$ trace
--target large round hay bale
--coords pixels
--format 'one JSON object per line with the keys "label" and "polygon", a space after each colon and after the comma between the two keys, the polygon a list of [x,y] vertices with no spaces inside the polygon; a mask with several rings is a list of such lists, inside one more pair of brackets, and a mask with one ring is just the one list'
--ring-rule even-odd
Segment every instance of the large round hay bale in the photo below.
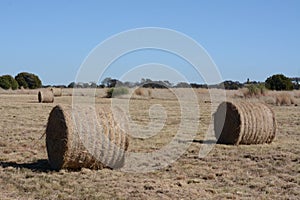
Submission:
{"label": "large round hay bale", "polygon": [[[53,169],[58,170],[63,168],[68,169],[78,169],[82,168],[101,169],[105,167],[113,169],[122,167],[124,164],[124,160],[125,152],[128,147],[128,137],[126,133],[127,129],[124,122],[124,118],[120,112],[117,113],[105,108],[96,110],[91,107],[84,107],[76,108],[68,106],[57,105],[50,113],[46,130],[46,143],[49,163]],[[118,115],[119,119],[116,119],[115,115]],[[123,121],[120,121],[121,117]]]}
{"label": "large round hay bale", "polygon": [[274,112],[266,105],[262,103],[238,102],[222,102],[219,106],[214,116],[214,123],[215,135],[219,143],[224,144],[232,144],[236,145],[241,144],[256,144],[271,143],[275,136],[277,127]]}
{"label": "large round hay bale", "polygon": [[62,96],[62,88],[51,88],[51,90],[53,93],[54,97],[58,97]]}
{"label": "large round hay bale", "polygon": [[54,96],[52,91],[50,90],[42,90],[38,92],[38,99],[39,103],[53,103],[54,101]]}

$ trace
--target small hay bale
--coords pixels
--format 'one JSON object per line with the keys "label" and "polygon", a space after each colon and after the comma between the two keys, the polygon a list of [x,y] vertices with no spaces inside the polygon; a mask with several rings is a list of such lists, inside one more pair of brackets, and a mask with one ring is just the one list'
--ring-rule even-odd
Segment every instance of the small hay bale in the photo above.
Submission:
{"label": "small hay bale", "polygon": [[142,88],[138,88],[133,92],[137,95],[140,96],[144,96],[145,94],[143,89]]}
{"label": "small hay bale", "polygon": [[58,97],[62,96],[62,88],[51,88],[51,90],[53,93],[54,97]]}
{"label": "small hay bale", "polygon": [[[58,105],[59,106],[54,107],[49,116],[46,131],[46,144],[49,164],[54,170],[67,169],[71,169],[75,170],[83,168],[97,169],[108,168],[114,169],[122,167],[124,165],[125,157],[125,153],[128,148],[128,137],[126,133],[128,126],[120,123],[124,123],[124,118],[120,110],[116,113],[106,108],[96,110],[89,106],[77,108]],[[113,114],[118,115],[116,120]]]}
{"label": "small hay bale", "polygon": [[41,90],[43,91],[39,91],[38,94],[38,99],[39,103],[53,103],[54,101],[54,96],[52,91],[50,90]]}
{"label": "small hay bale", "polygon": [[271,143],[275,137],[277,126],[274,112],[265,104],[261,103],[239,102],[222,102],[219,106],[214,116],[214,123],[215,135],[219,143],[224,144],[231,144],[235,145],[244,144],[256,144]]}

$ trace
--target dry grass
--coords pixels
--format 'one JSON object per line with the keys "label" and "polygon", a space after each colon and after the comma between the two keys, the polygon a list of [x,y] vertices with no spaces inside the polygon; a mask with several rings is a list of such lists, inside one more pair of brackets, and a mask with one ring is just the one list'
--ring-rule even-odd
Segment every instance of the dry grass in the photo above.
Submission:
{"label": "dry grass", "polygon": [[259,92],[255,95],[250,95],[248,88],[244,88],[236,91],[226,91],[228,97],[236,99],[246,99],[251,101],[254,100],[264,102],[271,105],[284,106],[282,105],[289,106],[293,105],[298,106],[300,101],[298,100],[300,97],[300,92],[296,90],[292,91],[267,91],[269,92],[263,94],[262,96],[260,92]]}
{"label": "dry grass", "polygon": [[[46,160],[47,156],[45,140],[40,138],[46,129],[47,119],[52,108],[53,104],[37,104],[36,93],[31,95],[0,94],[0,125],[1,129],[0,154],[0,199],[197,199],[201,198],[206,199],[297,199],[300,195],[300,186],[299,167],[300,163],[299,136],[300,125],[299,121],[300,107],[278,106],[271,105],[275,112],[279,130],[274,141],[270,144],[238,146],[218,145],[204,158],[198,158],[199,149],[203,147],[204,136],[211,118],[211,110],[215,109],[204,103],[204,99],[209,99],[208,93],[197,93],[199,100],[199,110],[201,114],[199,121],[199,127],[196,138],[188,149],[178,160],[167,167],[150,173],[128,173],[107,169],[95,171],[86,169],[78,171],[69,171],[63,170],[59,172],[51,171]],[[159,104],[165,108],[168,117],[165,125],[158,135],[144,140],[133,138],[128,150],[132,152],[146,152],[158,150],[164,145],[171,141],[177,129],[180,125],[180,107],[174,95],[165,90],[153,90],[153,97],[161,97],[148,100],[132,99],[130,103],[130,115],[138,124],[147,124],[149,120],[149,109],[152,105]],[[56,100],[56,104],[69,105],[73,101],[71,96],[63,96]],[[97,98],[96,105],[100,107],[108,107],[111,103],[111,99]],[[73,93],[64,89],[62,94]],[[97,91],[100,95],[104,91]]]}
{"label": "dry grass", "polygon": [[251,98],[255,97],[258,98],[262,96],[266,96],[268,92],[264,85],[250,85],[246,87],[239,90],[243,93],[243,97],[247,98]]}
{"label": "dry grass", "polygon": [[276,95],[276,105],[280,106],[284,105],[289,106],[296,103],[295,102],[294,96],[291,95],[291,94],[284,92],[281,93]]}
{"label": "dry grass", "polygon": [[300,90],[294,90],[293,92],[293,96],[296,98],[300,98]]}
{"label": "dry grass", "polygon": [[151,98],[152,96],[152,90],[150,89],[148,89],[148,97]]}

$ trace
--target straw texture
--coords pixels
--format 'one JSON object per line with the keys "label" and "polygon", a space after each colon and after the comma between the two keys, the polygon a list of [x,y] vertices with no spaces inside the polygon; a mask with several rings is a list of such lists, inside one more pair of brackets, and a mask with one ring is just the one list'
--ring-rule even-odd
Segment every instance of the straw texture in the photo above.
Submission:
{"label": "straw texture", "polygon": [[46,130],[46,143],[49,162],[52,168],[58,170],[63,168],[70,169],[90,168],[91,169],[101,169],[105,167],[114,169],[122,167],[124,163],[124,156],[129,144],[126,132],[126,122],[124,122],[124,117],[122,117],[123,121],[118,118],[114,117],[114,115],[122,116],[120,110],[113,112],[109,109],[104,108],[95,110],[91,107],[86,106],[77,108],[72,108],[69,106],[65,106],[57,105],[50,113]]}
{"label": "straw texture", "polygon": [[62,96],[62,88],[51,88],[51,90],[53,93],[54,97],[58,97]]}
{"label": "straw texture", "polygon": [[38,94],[38,99],[39,103],[53,103],[54,101],[54,96],[52,91],[50,90],[41,90],[43,91],[39,91]]}
{"label": "straw texture", "polygon": [[271,143],[275,137],[277,128],[275,116],[274,112],[266,105],[262,103],[238,102],[222,102],[219,106],[214,116],[214,121],[215,135],[218,140],[218,143],[227,144],[232,144],[236,145],[241,144],[256,144]]}

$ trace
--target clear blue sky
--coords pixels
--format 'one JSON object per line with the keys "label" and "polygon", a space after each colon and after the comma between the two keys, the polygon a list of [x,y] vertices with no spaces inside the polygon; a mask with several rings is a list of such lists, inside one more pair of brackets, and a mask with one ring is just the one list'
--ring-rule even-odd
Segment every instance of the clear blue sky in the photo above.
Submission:
{"label": "clear blue sky", "polygon": [[[236,80],[244,82],[248,77],[252,80],[264,81],[268,76],[277,73],[282,73],[288,76],[300,76],[300,1],[296,0],[217,0],[209,0],[205,1],[199,0],[159,0],[93,1],[89,0],[85,1],[57,0],[48,1],[40,0],[28,0],[24,1],[18,0],[0,0],[0,74],[8,74],[15,75],[23,70],[39,75],[44,84],[67,84],[74,80],[78,69],[86,56],[95,46],[110,36],[129,29],[144,27],[162,27],[176,30],[193,38],[206,49],[217,65],[224,80]],[[190,82],[201,82],[193,78],[191,73]],[[114,77],[114,70],[111,70],[110,75]]]}

